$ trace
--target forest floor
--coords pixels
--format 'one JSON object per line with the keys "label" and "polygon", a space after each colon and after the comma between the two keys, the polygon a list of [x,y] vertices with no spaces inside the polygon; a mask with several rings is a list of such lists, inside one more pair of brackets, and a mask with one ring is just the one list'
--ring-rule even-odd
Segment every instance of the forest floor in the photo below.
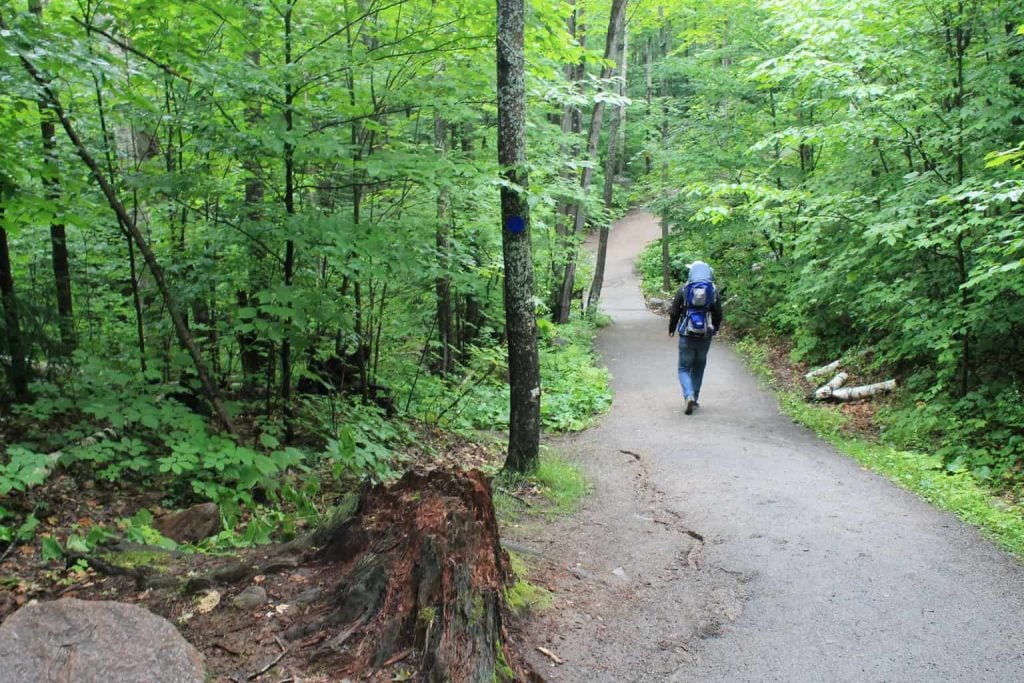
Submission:
{"label": "forest floor", "polygon": [[[15,545],[0,560],[0,622],[29,601],[69,597],[91,600],[112,600],[140,605],[172,622],[205,659],[207,670],[216,682],[271,681],[335,682],[350,679],[381,681],[408,680],[415,669],[415,656],[398,656],[377,667],[340,674],[326,641],[338,636],[338,628],[326,628],[291,643],[281,637],[294,625],[301,625],[333,595],[340,578],[349,567],[346,562],[311,560],[300,549],[284,545],[266,545],[213,554],[162,552],[152,546],[99,548],[89,554],[91,566],[75,567],[73,560],[41,560],[39,542]],[[36,536],[65,539],[72,533],[84,534],[94,526],[114,529],[140,509],[159,517],[161,492],[78,479],[62,473],[22,498],[28,508],[44,512]],[[471,469],[497,471],[502,463],[500,450],[446,433],[426,430],[420,434],[420,447],[402,464],[417,471]],[[511,493],[520,501],[541,510],[546,503],[538,490],[525,482]],[[343,491],[323,491],[325,498],[337,498]],[[10,507],[20,504],[17,497],[4,501]]]}

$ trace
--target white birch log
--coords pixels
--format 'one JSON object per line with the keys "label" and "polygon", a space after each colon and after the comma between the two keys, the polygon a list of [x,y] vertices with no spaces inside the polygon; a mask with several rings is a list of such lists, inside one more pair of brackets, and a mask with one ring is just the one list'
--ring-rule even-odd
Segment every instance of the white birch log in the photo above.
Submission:
{"label": "white birch log", "polygon": [[814,369],[805,374],[804,378],[808,380],[820,375],[823,375],[836,370],[841,366],[841,360],[836,360],[826,365],[815,369]]}
{"label": "white birch log", "polygon": [[857,400],[891,392],[896,388],[896,382],[893,378],[884,382],[868,385],[835,389],[832,392],[831,399],[838,401],[850,401]]}
{"label": "white birch log", "polygon": [[825,400],[832,396],[834,391],[844,385],[849,376],[847,372],[841,372],[837,374],[827,383],[818,388],[814,393],[815,400]]}

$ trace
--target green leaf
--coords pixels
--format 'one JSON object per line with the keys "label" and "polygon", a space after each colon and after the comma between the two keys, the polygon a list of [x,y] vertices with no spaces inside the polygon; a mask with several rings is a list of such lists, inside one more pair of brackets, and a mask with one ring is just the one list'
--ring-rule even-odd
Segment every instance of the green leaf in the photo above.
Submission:
{"label": "green leaf", "polygon": [[41,556],[44,561],[51,561],[63,559],[64,552],[59,542],[54,537],[48,536],[41,539]]}

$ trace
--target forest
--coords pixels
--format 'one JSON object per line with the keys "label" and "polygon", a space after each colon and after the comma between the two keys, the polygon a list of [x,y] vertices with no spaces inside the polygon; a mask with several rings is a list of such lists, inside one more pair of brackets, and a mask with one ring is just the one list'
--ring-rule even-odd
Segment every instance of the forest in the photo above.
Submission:
{"label": "forest", "polygon": [[[937,455],[948,473],[966,473],[1012,501],[1024,488],[1024,2],[1004,0],[568,0],[539,0],[520,7],[523,157],[506,155],[502,28],[506,5],[463,0],[253,0],[248,2],[121,0],[1,0],[0,5],[0,445],[0,554],[27,546],[51,561],[93,549],[110,531],[86,525],[62,536],[45,529],[49,511],[32,493],[63,475],[108,491],[159,491],[167,508],[217,502],[224,528],[205,548],[241,547],[286,538],[331,516],[331,491],[395,480],[411,468],[410,448],[511,430],[503,468],[525,475],[537,469],[540,434],[584,429],[611,404],[607,373],[594,358],[609,228],[629,208],[643,206],[661,218],[662,234],[641,263],[649,296],[670,296],[696,257],[712,262],[724,293],[728,333],[783,345],[789,362],[808,368],[841,359],[866,377],[897,379],[897,393],[877,403],[878,438],[897,447]],[[119,522],[135,541],[159,538],[145,513]]]}

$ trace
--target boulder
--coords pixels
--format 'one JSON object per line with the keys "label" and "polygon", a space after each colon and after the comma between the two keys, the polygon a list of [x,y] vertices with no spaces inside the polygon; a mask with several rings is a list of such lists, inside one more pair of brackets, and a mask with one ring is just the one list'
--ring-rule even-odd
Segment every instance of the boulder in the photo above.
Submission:
{"label": "boulder", "polygon": [[51,602],[30,603],[11,615],[0,627],[0,678],[6,683],[39,683],[49,681],[144,683],[204,683],[205,673],[202,656],[169,622],[136,605],[107,601],[92,601],[65,598]]}
{"label": "boulder", "polygon": [[209,501],[186,509],[165,515],[154,521],[154,527],[163,535],[179,543],[187,543],[194,544],[218,533],[221,529],[221,523],[218,505]]}

